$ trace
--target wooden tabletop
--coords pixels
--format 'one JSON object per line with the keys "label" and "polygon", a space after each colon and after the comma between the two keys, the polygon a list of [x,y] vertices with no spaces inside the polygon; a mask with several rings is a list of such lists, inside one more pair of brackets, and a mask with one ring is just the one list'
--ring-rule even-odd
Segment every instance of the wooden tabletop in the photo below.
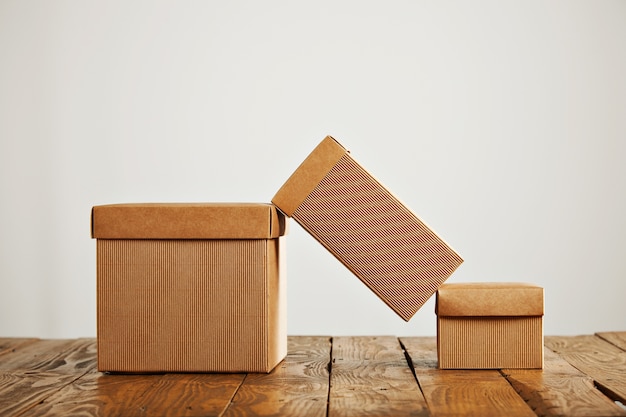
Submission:
{"label": "wooden tabletop", "polygon": [[271,374],[187,374],[123,375],[103,374],[96,370],[96,339],[54,340],[0,338],[0,416],[64,416],[68,415],[175,416],[406,416],[626,416],[626,354],[626,332],[606,332],[593,335],[569,337],[546,336],[545,341],[545,370],[498,370],[458,371],[437,369],[435,337],[346,337],[290,336],[288,357]]}

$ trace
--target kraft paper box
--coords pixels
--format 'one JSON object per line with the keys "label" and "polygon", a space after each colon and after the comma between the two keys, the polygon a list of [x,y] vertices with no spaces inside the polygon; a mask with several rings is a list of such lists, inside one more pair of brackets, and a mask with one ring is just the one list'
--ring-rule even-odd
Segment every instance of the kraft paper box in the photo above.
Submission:
{"label": "kraft paper box", "polygon": [[404,320],[408,321],[463,261],[458,254],[419,218],[350,156],[348,151],[329,135],[313,151],[302,163],[275,195],[272,202],[288,216],[292,217],[323,245]]}
{"label": "kraft paper box", "polygon": [[126,204],[95,206],[92,210],[92,237],[97,238],[97,320],[98,370],[116,372],[270,372],[285,356],[287,347],[284,260],[284,237],[287,219],[271,204],[235,203],[182,204]]}
{"label": "kraft paper box", "polygon": [[436,300],[438,361],[440,369],[464,369],[543,368],[543,333],[544,289],[536,285],[517,283],[459,283],[442,285],[437,292]]}

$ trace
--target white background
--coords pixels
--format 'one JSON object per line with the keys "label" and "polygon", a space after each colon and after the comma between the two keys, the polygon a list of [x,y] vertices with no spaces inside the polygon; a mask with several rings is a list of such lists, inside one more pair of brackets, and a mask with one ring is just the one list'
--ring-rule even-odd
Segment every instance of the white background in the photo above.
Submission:
{"label": "white background", "polygon": [[[89,235],[89,216],[92,205],[127,202],[268,201],[317,143],[330,133],[352,152],[353,156],[456,249],[466,261],[448,281],[528,281],[544,286],[546,293],[545,334],[574,334],[626,329],[626,2],[622,1],[241,1],[0,1],[0,336],[95,337],[95,243]],[[289,334],[358,334],[435,335],[435,319],[432,299],[406,324],[298,225],[293,221],[288,239]]]}

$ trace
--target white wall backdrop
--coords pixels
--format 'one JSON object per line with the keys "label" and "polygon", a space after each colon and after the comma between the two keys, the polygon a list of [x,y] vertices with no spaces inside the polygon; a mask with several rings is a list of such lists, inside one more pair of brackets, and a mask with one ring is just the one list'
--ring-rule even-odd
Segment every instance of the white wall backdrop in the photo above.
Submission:
{"label": "white wall backdrop", "polygon": [[[0,0],[0,336],[95,337],[95,243],[89,236],[89,213],[94,204],[158,201],[269,201],[289,175],[327,133],[349,148],[355,158],[449,242],[466,260],[449,281],[530,281],[546,287],[545,334],[573,334],[626,329],[626,1],[306,1],[46,1]],[[288,239],[289,334],[358,334],[435,335],[434,299],[406,323],[400,319],[293,221]]]}

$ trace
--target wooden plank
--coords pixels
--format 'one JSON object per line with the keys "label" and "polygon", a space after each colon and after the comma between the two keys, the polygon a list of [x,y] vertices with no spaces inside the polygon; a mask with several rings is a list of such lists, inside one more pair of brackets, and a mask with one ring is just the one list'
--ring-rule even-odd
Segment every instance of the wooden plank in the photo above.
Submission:
{"label": "wooden plank", "polygon": [[2,355],[0,363],[0,372],[16,373],[30,373],[52,371],[56,373],[63,373],[76,375],[77,370],[87,370],[95,365],[96,359],[96,344],[95,339],[75,339],[69,340],[52,339],[48,340],[39,340],[35,342],[17,345],[8,352]]}
{"label": "wooden plank", "polygon": [[229,417],[238,416],[260,415],[265,416],[326,416],[326,410],[329,382],[328,366],[330,359],[331,346],[329,337],[292,336],[288,337],[288,355],[270,374],[248,374],[244,382],[224,415]]}
{"label": "wooden plank", "polygon": [[427,406],[397,337],[333,337],[332,357],[328,413],[329,417],[349,416],[428,416]]}
{"label": "wooden plank", "polygon": [[603,339],[625,351],[626,351],[626,331],[624,332],[601,332],[595,334]]}
{"label": "wooden plank", "polygon": [[77,415],[106,416],[112,415],[129,416],[220,416],[230,402],[245,376],[244,374],[186,374],[140,375],[103,374],[94,370],[61,390],[41,404],[29,410],[20,417]]}
{"label": "wooden plank", "polygon": [[245,378],[245,374],[170,374],[164,376],[157,385],[150,389],[141,399],[142,407],[141,415],[162,416],[193,416],[222,415],[229,405]]}
{"label": "wooden plank", "polygon": [[40,341],[30,344],[22,344],[17,346],[8,353],[2,355],[0,363],[0,415],[16,415],[29,409],[43,401],[68,384],[95,367],[95,341],[91,339],[69,340]]}
{"label": "wooden plank", "polygon": [[0,415],[17,415],[33,407],[47,398],[52,395],[59,389],[73,381],[75,377],[65,374],[54,374],[44,373],[36,375],[31,375],[4,373],[0,373]]}
{"label": "wooden plank", "polygon": [[548,348],[544,348],[544,370],[533,370],[507,369],[501,371],[511,384],[537,415],[542,416],[598,417],[611,416],[626,416],[626,412],[619,407],[611,400],[594,387],[593,380],[572,366],[566,361]]}
{"label": "wooden plank", "polygon": [[572,365],[593,379],[600,390],[612,399],[620,401],[622,404],[626,404],[626,351],[596,336],[590,335],[582,336],[545,336],[545,345],[558,354]]}
{"label": "wooden plank", "polygon": [[33,343],[40,339],[34,338],[0,338],[0,356],[4,353],[10,352],[22,345],[26,344]]}
{"label": "wooden plank", "polygon": [[157,383],[162,375],[108,375],[92,370],[64,388],[47,400],[30,409],[19,417],[41,416],[82,415],[96,416],[101,415],[137,415],[140,407],[137,403],[148,389]]}
{"label": "wooden plank", "polygon": [[444,416],[480,416],[484,417],[497,416],[516,416],[531,417],[535,414],[498,370],[441,370],[437,368],[436,341],[434,337],[404,337],[401,341],[411,359],[414,370],[433,417]]}

